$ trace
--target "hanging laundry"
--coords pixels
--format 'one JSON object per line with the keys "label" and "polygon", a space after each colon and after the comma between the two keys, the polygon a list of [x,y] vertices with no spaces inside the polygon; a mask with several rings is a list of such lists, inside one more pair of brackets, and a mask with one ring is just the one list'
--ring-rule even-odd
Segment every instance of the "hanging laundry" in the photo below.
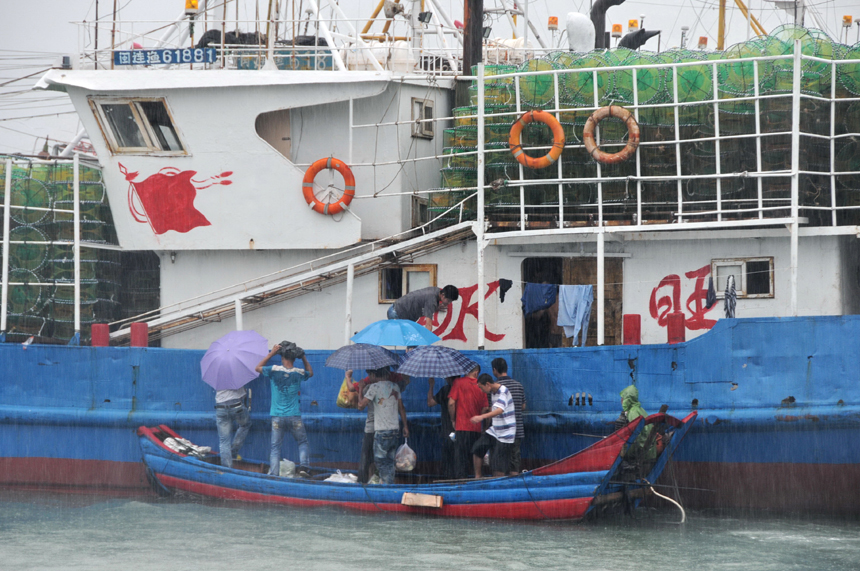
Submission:
{"label": "hanging laundry", "polygon": [[581,333],[581,345],[585,347],[593,299],[593,285],[560,285],[559,293],[558,325],[564,327],[565,335],[569,338],[573,338],[573,345],[576,347],[577,335]]}
{"label": "hanging laundry", "polygon": [[715,289],[714,285],[713,276],[709,276],[709,282],[706,300],[706,309],[711,309],[715,305],[717,301]]}
{"label": "hanging laundry", "polygon": [[513,284],[512,280],[504,279],[499,279],[499,286],[500,302],[504,303],[506,294],[511,288]]}
{"label": "hanging laundry", "polygon": [[528,315],[537,311],[546,309],[555,303],[557,293],[555,284],[546,284],[526,283],[521,300],[523,309],[523,314]]}
{"label": "hanging laundry", "polygon": [[726,318],[735,318],[736,301],[737,297],[735,285],[735,280],[733,275],[728,275],[727,284],[725,292],[725,312]]}

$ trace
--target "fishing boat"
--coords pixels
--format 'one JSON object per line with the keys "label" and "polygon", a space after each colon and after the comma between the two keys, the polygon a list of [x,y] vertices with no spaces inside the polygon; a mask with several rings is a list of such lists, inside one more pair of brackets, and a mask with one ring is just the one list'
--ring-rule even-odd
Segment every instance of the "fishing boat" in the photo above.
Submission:
{"label": "fishing boat", "polygon": [[[171,425],[195,442],[216,443],[211,390],[198,379],[203,348],[232,329],[254,329],[269,339],[300,339],[317,373],[300,398],[317,464],[357,463],[351,444],[362,429],[361,416],[333,404],[343,376],[322,366],[327,356],[365,325],[383,318],[392,302],[415,287],[454,284],[461,297],[431,323],[442,344],[464,351],[484,367],[503,356],[526,390],[524,461],[536,468],[587,444],[582,434],[606,435],[617,412],[619,390],[636,383],[646,409],[699,410],[699,417],[674,462],[689,505],[856,513],[860,506],[860,462],[851,445],[860,433],[860,354],[854,349],[860,332],[860,161],[860,50],[819,32],[788,24],[719,53],[693,50],[570,49],[543,43],[521,17],[517,43],[464,35],[436,5],[429,16],[378,15],[363,28],[339,16],[339,3],[331,2],[304,19],[275,14],[241,27],[280,30],[260,43],[190,45],[194,30],[241,26],[220,4],[160,26],[153,36],[119,22],[111,49],[90,45],[41,77],[37,88],[68,93],[98,156],[78,173],[81,211],[74,214],[72,165],[16,159],[7,178],[9,275],[0,364],[0,484],[61,487],[94,486],[138,490],[147,486],[134,432],[139,425]],[[593,287],[593,301],[583,343],[550,330],[547,313],[526,312],[519,301],[530,284]],[[425,407],[424,380],[416,379],[404,396],[420,457],[437,462],[438,417]],[[254,380],[254,429],[242,454],[263,459],[267,444],[269,386]],[[76,338],[92,347],[46,344]],[[638,125],[638,145],[631,144],[631,115]],[[723,310],[736,297],[734,318]]]}
{"label": "fishing boat", "polygon": [[[637,505],[644,491],[651,489],[698,414],[693,412],[682,420],[663,414],[639,417],[625,427],[572,455],[553,463],[513,476],[430,483],[361,484],[324,481],[332,471],[315,471],[312,479],[290,478],[267,475],[268,465],[243,459],[231,468],[222,468],[218,454],[196,451],[194,446],[167,426],[141,427],[137,430],[144,463],[152,485],[164,493],[185,492],[210,498],[305,507],[332,506],[363,512],[406,512],[449,517],[548,520],[580,520],[597,508],[625,500]],[[654,462],[642,476],[621,481],[622,453],[640,434],[645,426],[653,426],[652,432],[660,431],[665,444]]]}

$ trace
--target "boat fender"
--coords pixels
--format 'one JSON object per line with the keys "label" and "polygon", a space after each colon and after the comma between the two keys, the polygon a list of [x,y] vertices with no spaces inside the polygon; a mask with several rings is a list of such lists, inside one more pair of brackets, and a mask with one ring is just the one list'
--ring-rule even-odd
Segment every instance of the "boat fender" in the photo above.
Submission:
{"label": "boat fender", "polygon": [[[509,134],[509,146],[512,153],[519,163],[531,169],[541,169],[549,166],[556,162],[561,155],[565,144],[565,137],[563,129],[557,119],[550,113],[540,110],[536,110],[524,113],[513,125]],[[533,122],[540,122],[549,126],[553,134],[553,145],[549,152],[541,157],[531,157],[523,151],[520,141],[522,131],[525,126]]]}
{"label": "boat fender", "polygon": [[[352,172],[344,162],[332,157],[316,160],[306,172],[303,181],[303,195],[310,208],[319,213],[327,215],[333,215],[342,212],[351,202],[355,194],[355,180]],[[342,174],[344,181],[344,192],[336,202],[322,202],[314,194],[313,187],[315,176],[324,169],[332,169]]]}
{"label": "boat fender", "polygon": [[[595,161],[605,164],[615,164],[625,161],[634,155],[640,140],[640,131],[636,119],[630,111],[620,106],[612,105],[598,109],[590,116],[585,125],[583,133],[583,140],[586,150]],[[601,120],[610,116],[618,118],[625,122],[628,130],[628,140],[626,146],[620,151],[616,153],[606,153],[597,146],[595,138],[595,130]]]}

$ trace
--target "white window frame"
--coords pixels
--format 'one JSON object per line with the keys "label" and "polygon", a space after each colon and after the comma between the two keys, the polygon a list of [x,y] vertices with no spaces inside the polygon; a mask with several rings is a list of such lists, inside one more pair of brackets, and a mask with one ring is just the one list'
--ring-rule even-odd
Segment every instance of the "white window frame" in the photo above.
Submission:
{"label": "white window frame", "polygon": [[412,211],[412,228],[416,228],[421,226],[429,221],[429,213],[428,209],[429,205],[429,200],[425,197],[417,196],[413,196],[411,201]]}
{"label": "white window frame", "polygon": [[[125,98],[113,97],[89,98],[90,106],[96,118],[105,140],[112,154],[118,154],[127,155],[131,154],[161,156],[189,156],[188,147],[173,118],[171,110],[165,98],[161,97],[140,98],[132,97]],[[121,146],[104,112],[102,105],[123,105],[130,105],[134,119],[147,145],[143,147],[125,147]],[[159,102],[163,104],[174,132],[183,150],[163,150],[158,144],[158,140],[153,128],[139,104],[145,102]]]}
{"label": "white window frame", "polygon": [[[775,298],[774,283],[774,257],[750,257],[748,258],[736,258],[714,259],[711,262],[711,274],[714,278],[716,283],[717,275],[717,268],[724,266],[741,266],[741,276],[735,276],[735,287],[738,298]],[[747,262],[769,262],[769,293],[751,294],[747,293],[748,286],[747,279]],[[718,299],[723,299],[725,296],[725,284],[715,283],[716,294]]]}
{"label": "white window frame", "polygon": [[427,272],[430,276],[430,286],[437,287],[437,264],[414,264],[412,265],[390,266],[379,270],[378,303],[383,304],[392,304],[398,299],[389,299],[384,297],[385,288],[384,277],[384,272],[394,270],[399,268],[402,272],[401,283],[401,297],[409,293],[408,288],[408,273],[413,272]]}
{"label": "white window frame", "polygon": [[434,121],[418,122],[425,119],[425,109],[430,109],[433,120],[435,117],[435,105],[434,100],[417,98],[412,97],[411,100],[411,109],[413,125],[412,128],[412,137],[420,138],[433,139],[434,135]]}

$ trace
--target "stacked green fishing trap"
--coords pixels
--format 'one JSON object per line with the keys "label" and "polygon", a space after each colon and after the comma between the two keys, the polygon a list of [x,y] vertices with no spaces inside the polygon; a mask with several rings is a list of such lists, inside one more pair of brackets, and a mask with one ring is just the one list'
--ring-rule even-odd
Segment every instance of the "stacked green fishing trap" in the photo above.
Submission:
{"label": "stacked green fishing trap", "polygon": [[[22,341],[31,336],[68,342],[75,334],[75,305],[74,294],[75,258],[72,243],[74,236],[73,166],[68,163],[31,163],[13,165],[10,198],[13,208],[10,212],[9,279],[7,318],[7,340]],[[80,309],[81,337],[89,338],[91,323],[115,321],[120,315],[122,260],[120,252],[110,249],[96,249],[82,246],[80,250]],[[118,244],[100,169],[81,164],[80,169],[80,238],[82,244]],[[0,163],[0,181],[5,180],[6,162]],[[4,198],[5,186],[0,184],[0,201]],[[0,252],[0,263],[7,263]],[[152,309],[150,303],[140,310]]]}
{"label": "stacked green fishing trap", "polygon": [[[800,93],[835,100],[834,149],[831,151],[831,102],[801,98],[801,132],[828,138],[801,136],[800,171],[800,204],[807,207],[811,224],[829,224],[831,214],[815,207],[860,206],[860,175],[843,173],[831,179],[830,172],[851,173],[860,169],[860,102],[847,101],[860,95],[860,44],[847,46],[836,43],[820,31],[785,24],[766,36],[738,44],[721,53],[678,49],[657,53],[619,49],[586,53],[558,52],[517,65],[485,65],[485,185],[487,214],[493,222],[519,221],[522,207],[530,223],[557,224],[561,205],[565,224],[586,224],[597,216],[598,195],[602,196],[604,220],[631,223],[640,191],[643,222],[672,222],[680,208],[686,213],[715,211],[718,197],[727,220],[733,210],[756,208],[760,192],[767,216],[787,216],[790,205],[790,177],[784,176],[761,178],[738,176],[637,182],[627,177],[661,177],[787,171],[791,168],[792,93],[794,78],[794,40],[800,40],[802,54],[826,61],[801,60]],[[441,189],[430,197],[430,211],[445,224],[460,220],[460,210],[450,208],[477,191],[477,84],[470,86],[472,106],[455,109],[453,127],[445,131]],[[615,165],[597,164],[581,145],[585,122],[597,108],[616,104],[637,111],[642,140],[636,157]],[[554,111],[565,133],[566,147],[559,162],[539,171],[518,165],[508,147],[509,128],[521,113],[539,109]],[[600,149],[610,153],[619,152],[627,142],[627,128],[612,117],[601,122],[598,132]],[[553,140],[548,126],[534,122],[524,129],[521,143],[531,157],[547,154]],[[838,224],[860,222],[860,210],[841,210]],[[463,219],[475,218],[475,199],[464,203]],[[517,78],[495,76],[514,72],[537,72]],[[830,186],[835,180],[836,204],[832,204]],[[556,74],[540,72],[565,70]]]}

